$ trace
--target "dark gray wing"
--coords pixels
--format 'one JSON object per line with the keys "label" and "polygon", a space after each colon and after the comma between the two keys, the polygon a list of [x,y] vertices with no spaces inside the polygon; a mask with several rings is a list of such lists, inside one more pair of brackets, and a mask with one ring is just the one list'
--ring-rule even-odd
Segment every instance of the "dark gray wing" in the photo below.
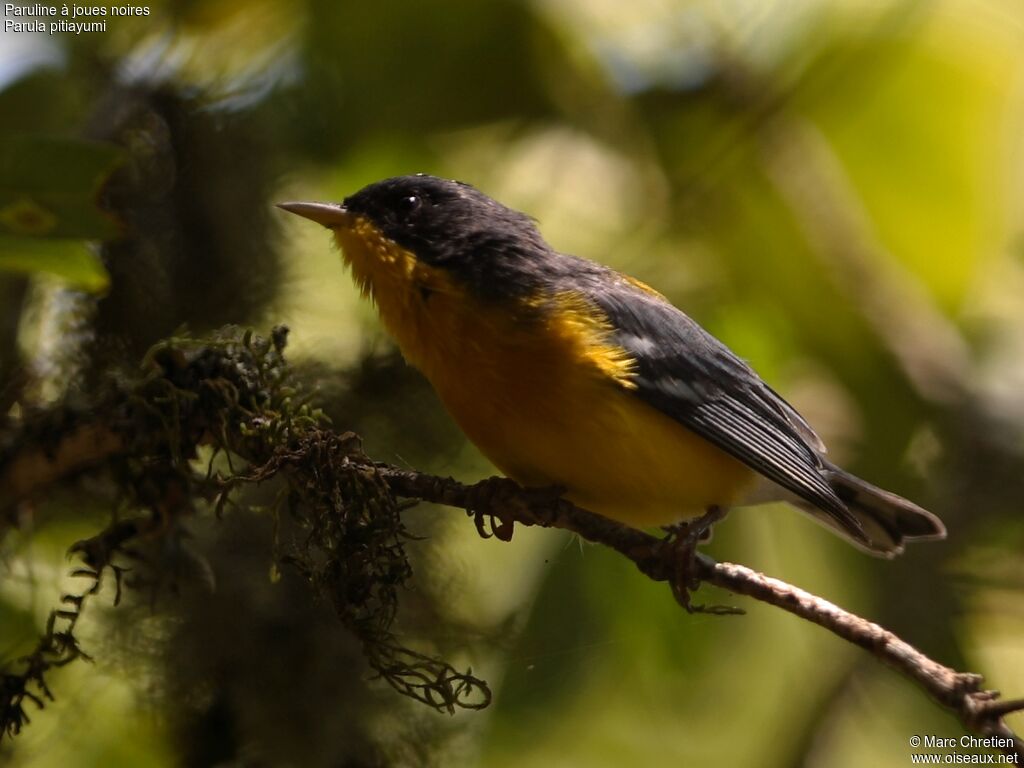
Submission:
{"label": "dark gray wing", "polygon": [[600,279],[577,275],[574,288],[581,290],[602,310],[615,330],[615,341],[631,353],[635,361],[634,394],[768,478],[834,517],[841,526],[857,539],[865,538],[860,524],[827,482],[823,461],[824,446],[808,424],[744,362],[690,318],[661,297],[615,273],[612,281],[607,273]]}

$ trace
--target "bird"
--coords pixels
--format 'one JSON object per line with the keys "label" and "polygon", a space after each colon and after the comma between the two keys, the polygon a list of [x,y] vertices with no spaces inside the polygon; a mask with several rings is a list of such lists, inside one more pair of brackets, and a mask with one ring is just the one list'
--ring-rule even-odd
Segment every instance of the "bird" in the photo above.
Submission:
{"label": "bird", "polygon": [[417,173],[376,181],[339,202],[284,202],[277,207],[327,227],[363,296],[371,300],[407,362],[422,372],[464,434],[502,473],[527,488],[557,487],[575,505],[636,528],[683,525],[712,511],[772,500],[788,501],[868,554],[890,558],[902,552],[907,541],[945,538],[946,530],[939,517],[838,467],[828,459],[825,445],[805,419],[738,356],[655,289],[630,276],[596,262],[557,251],[545,241],[532,217],[505,206],[468,183]]}

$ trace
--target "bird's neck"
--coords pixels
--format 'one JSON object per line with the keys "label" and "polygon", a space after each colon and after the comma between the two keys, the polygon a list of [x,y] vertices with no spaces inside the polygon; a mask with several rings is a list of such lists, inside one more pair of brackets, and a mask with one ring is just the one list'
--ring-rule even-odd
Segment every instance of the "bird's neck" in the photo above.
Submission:
{"label": "bird's neck", "polygon": [[384,326],[396,341],[407,360],[430,377],[440,358],[458,353],[455,339],[464,338],[463,325],[468,308],[463,292],[446,273],[421,262],[410,252],[375,231],[362,231],[357,226],[351,230],[337,230],[335,234],[345,262],[351,269],[353,278],[363,294],[373,301]]}

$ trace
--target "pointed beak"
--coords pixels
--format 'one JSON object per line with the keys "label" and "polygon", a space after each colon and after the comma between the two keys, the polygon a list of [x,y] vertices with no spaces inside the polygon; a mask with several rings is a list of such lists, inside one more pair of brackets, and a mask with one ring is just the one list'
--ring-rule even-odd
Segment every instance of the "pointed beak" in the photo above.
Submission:
{"label": "pointed beak", "polygon": [[351,222],[351,215],[343,205],[331,203],[311,202],[286,202],[277,204],[278,208],[311,220],[331,229],[346,226]]}

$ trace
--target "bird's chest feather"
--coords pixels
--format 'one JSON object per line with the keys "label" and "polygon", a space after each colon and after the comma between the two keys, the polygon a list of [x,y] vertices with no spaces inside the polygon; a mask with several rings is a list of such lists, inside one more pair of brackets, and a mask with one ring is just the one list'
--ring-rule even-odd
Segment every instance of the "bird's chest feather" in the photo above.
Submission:
{"label": "bird's chest feather", "polygon": [[462,303],[442,309],[440,300],[420,315],[422,321],[402,345],[418,350],[419,358],[409,358],[425,372],[447,408],[469,439],[500,469],[526,486],[562,485],[571,500],[591,510],[636,525],[663,524],[701,513],[711,504],[732,504],[743,492],[753,475],[748,468],[633,395],[630,374],[632,363],[588,317],[563,310],[551,315],[511,324],[506,313],[464,312]]}
{"label": "bird's chest feather", "polygon": [[383,245],[370,252],[342,244],[356,280],[377,305],[383,324],[399,345],[406,359],[425,374],[444,404],[469,439],[503,472],[526,485],[559,485],[567,488],[569,498],[607,516],[637,524],[663,523],[701,512],[710,503],[729,503],[751,475],[748,469],[631,394],[633,358],[612,342],[612,327],[590,305],[569,293],[514,304],[485,303],[466,292],[442,271],[423,264],[404,251]]}
{"label": "bird's chest feather", "polygon": [[549,417],[561,422],[567,398],[593,387],[633,386],[629,380],[633,364],[627,353],[610,342],[612,327],[586,302],[571,295],[486,303],[470,294],[446,272],[417,260],[411,253],[378,236],[369,225],[337,236],[357,284],[376,303],[382,322],[399,345],[406,359],[425,374],[459,422]]}
{"label": "bird's chest feather", "polygon": [[588,307],[569,296],[510,303],[484,303],[453,282],[445,272],[424,265],[402,251],[376,252],[364,259],[353,248],[345,250],[356,279],[377,305],[383,324],[398,343],[407,360],[424,373],[466,435],[502,470],[524,482],[553,482],[557,479],[543,469],[586,446],[592,437],[593,404],[628,386],[633,363],[625,352],[610,343],[610,327]]}
{"label": "bird's chest feather", "polygon": [[551,479],[537,468],[552,464],[543,457],[554,450],[563,455],[575,452],[590,439],[588,425],[593,423],[592,405],[630,385],[628,379],[632,363],[622,351],[610,345],[604,330],[591,317],[525,305],[520,309],[482,306],[472,298],[438,290],[412,293],[401,306],[387,306],[388,302],[379,302],[382,319],[409,361],[426,375],[447,408],[470,439],[503,470],[524,481],[546,482]]}

